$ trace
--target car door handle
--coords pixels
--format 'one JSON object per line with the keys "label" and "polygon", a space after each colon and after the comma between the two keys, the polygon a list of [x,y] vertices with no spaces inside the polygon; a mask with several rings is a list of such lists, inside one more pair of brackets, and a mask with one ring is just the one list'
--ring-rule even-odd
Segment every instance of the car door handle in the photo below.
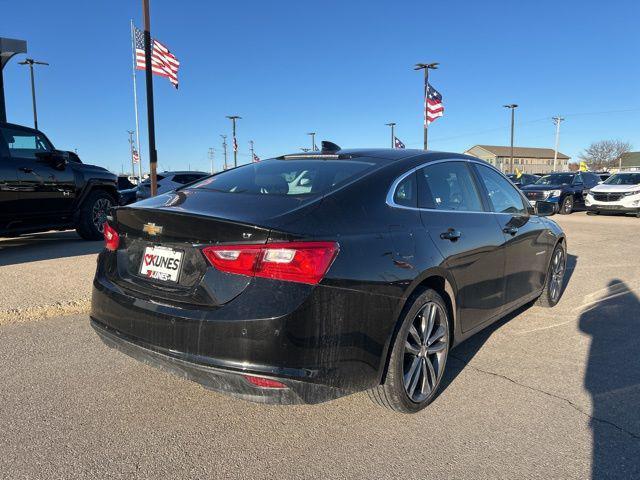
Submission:
{"label": "car door handle", "polygon": [[514,227],[504,227],[503,230],[504,233],[514,235],[518,232],[518,228]]}
{"label": "car door handle", "polygon": [[451,228],[447,230],[447,231],[440,234],[440,238],[444,240],[449,240],[453,242],[457,241],[462,235],[463,234],[459,231],[452,228]]}
{"label": "car door handle", "polygon": [[33,169],[32,169],[28,167],[20,167],[19,170],[25,173],[33,173]]}

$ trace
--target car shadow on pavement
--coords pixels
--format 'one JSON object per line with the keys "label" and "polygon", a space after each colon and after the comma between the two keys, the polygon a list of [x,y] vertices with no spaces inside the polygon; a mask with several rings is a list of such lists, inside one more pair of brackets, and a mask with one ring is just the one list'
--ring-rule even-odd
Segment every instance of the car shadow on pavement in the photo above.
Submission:
{"label": "car shadow on pavement", "polygon": [[66,231],[62,232],[49,232],[29,235],[13,238],[0,239],[0,267],[30,262],[99,253],[103,247],[103,241],[87,241],[80,238],[75,231]]}
{"label": "car shadow on pavement", "polygon": [[630,478],[640,478],[640,300],[622,280],[611,280],[603,297],[580,314],[579,329],[589,336],[591,341],[584,385],[589,392],[592,400],[591,427],[593,435],[592,479]]}

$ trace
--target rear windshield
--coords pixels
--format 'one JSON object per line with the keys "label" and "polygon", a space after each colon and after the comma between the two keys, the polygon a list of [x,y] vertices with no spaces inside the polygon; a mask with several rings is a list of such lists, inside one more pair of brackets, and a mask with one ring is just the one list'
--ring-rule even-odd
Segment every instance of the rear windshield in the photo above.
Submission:
{"label": "rear windshield", "polygon": [[604,183],[610,185],[635,185],[640,184],[640,173],[625,173],[621,174],[616,174],[608,178]]}
{"label": "rear windshield", "polygon": [[257,163],[249,164],[217,174],[187,188],[205,189],[228,193],[244,193],[264,195],[291,195],[295,196],[321,194],[332,190],[352,179],[361,176],[373,168],[375,164],[362,161],[340,160],[321,160],[317,159],[287,160],[272,159]]}

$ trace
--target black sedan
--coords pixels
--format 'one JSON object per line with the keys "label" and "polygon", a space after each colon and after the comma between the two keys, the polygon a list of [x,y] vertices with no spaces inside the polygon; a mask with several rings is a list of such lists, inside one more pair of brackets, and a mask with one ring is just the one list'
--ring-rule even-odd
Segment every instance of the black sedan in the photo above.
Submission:
{"label": "black sedan", "polygon": [[106,249],[100,254],[94,282],[91,323],[105,343],[143,361],[168,369],[212,389],[249,400],[275,403],[316,403],[365,389],[376,402],[402,412],[417,412],[434,400],[452,347],[524,304],[536,300],[541,306],[554,306],[561,296],[566,260],[565,234],[552,220],[541,217],[550,211],[534,211],[525,198],[503,174],[482,160],[460,154],[403,150],[341,150],[331,143],[318,153],[287,155],[221,172],[189,186],[115,210],[105,229]]}

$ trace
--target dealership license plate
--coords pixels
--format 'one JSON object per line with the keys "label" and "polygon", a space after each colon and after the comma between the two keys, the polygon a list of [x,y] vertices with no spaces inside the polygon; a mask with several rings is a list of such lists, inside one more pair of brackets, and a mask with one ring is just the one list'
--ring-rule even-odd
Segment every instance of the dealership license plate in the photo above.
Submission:
{"label": "dealership license plate", "polygon": [[180,273],[183,252],[166,247],[152,246],[145,248],[140,271],[140,274],[148,278],[168,282],[177,282]]}

